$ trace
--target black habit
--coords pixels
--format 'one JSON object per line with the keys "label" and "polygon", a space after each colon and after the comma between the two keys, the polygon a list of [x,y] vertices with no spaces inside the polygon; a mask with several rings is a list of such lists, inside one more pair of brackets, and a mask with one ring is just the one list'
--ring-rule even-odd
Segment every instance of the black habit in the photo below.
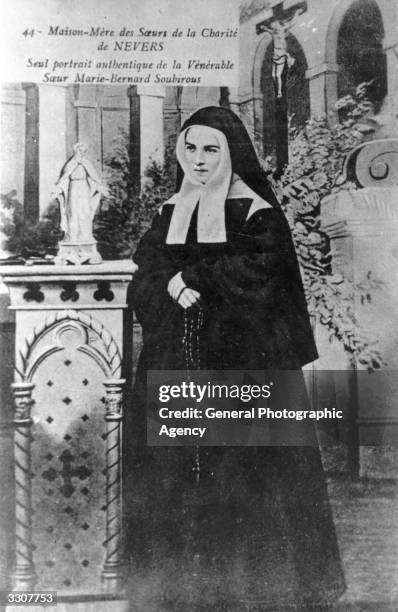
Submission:
{"label": "black habit", "polygon": [[[138,611],[187,610],[276,610],[288,606],[302,610],[319,609],[336,601],[345,587],[319,450],[313,447],[187,447],[171,448],[146,446],[145,428],[146,370],[184,370],[187,364],[183,343],[187,317],[194,321],[198,311],[194,306],[186,312],[168,294],[167,287],[171,278],[180,271],[185,284],[201,293],[202,326],[198,328],[200,363],[203,369],[232,370],[296,369],[317,358],[297,261],[287,221],[262,175],[247,133],[235,115],[226,109],[212,108],[199,110],[185,125],[208,125],[224,132],[230,148],[233,171],[272,206],[261,208],[249,216],[251,198],[225,200],[225,243],[197,243],[197,208],[193,214],[185,244],[166,244],[166,240],[174,205],[165,203],[142,240],[133,258],[139,267],[133,282],[133,305],[143,333],[143,347],[137,370],[131,411],[128,417],[127,490],[126,515],[132,609]],[[197,483],[195,466],[200,458],[200,477]]]}

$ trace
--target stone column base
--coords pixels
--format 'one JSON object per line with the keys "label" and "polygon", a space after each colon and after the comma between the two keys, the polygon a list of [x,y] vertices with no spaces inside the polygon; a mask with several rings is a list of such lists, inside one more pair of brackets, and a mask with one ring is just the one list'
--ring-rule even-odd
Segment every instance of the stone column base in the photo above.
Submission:
{"label": "stone column base", "polygon": [[73,264],[77,265],[86,264],[99,264],[103,260],[97,250],[97,241],[89,242],[81,242],[63,241],[59,243],[59,251],[54,261],[58,265],[62,265]]}

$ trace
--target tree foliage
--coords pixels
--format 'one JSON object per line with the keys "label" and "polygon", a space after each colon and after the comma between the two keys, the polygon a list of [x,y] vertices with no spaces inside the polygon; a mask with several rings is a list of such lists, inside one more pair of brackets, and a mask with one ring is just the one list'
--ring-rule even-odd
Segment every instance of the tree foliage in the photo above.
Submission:
{"label": "tree foliage", "polygon": [[57,251],[57,245],[62,235],[59,225],[59,216],[57,208],[54,204],[49,207],[46,218],[40,220],[35,223],[26,221],[24,215],[23,207],[17,198],[16,190],[14,190],[6,194],[1,194],[0,226],[0,230],[5,236],[4,242],[2,248],[25,259],[32,257],[44,257],[47,255],[55,255]]}
{"label": "tree foliage", "polygon": [[[374,291],[380,289],[381,283],[375,279],[370,271],[360,283],[354,284],[350,279],[332,271],[330,250],[328,238],[321,228],[320,207],[323,198],[344,189],[356,189],[353,183],[341,184],[341,174],[346,154],[363,141],[365,136],[372,131],[371,120],[373,108],[366,96],[366,84],[361,84],[353,94],[342,98],[337,105],[342,120],[331,127],[325,118],[308,120],[302,130],[290,132],[289,165],[274,186],[290,225],[303,275],[303,279],[310,313],[314,320],[327,328],[331,340],[335,338],[342,343],[352,362],[357,362],[370,369],[379,368],[383,362],[376,343],[360,325],[355,304],[371,302]],[[270,171],[268,158],[263,163],[266,171]]]}
{"label": "tree foliage", "polygon": [[127,134],[121,130],[114,140],[112,149],[105,159],[105,180],[109,188],[111,196],[102,200],[100,208],[94,221],[94,233],[97,240],[100,252],[105,259],[111,259],[130,258],[140,238],[150,225],[156,210],[175,190],[174,169],[175,165],[171,149],[166,150],[163,165],[152,159],[146,169],[142,188],[140,189],[132,177]]}

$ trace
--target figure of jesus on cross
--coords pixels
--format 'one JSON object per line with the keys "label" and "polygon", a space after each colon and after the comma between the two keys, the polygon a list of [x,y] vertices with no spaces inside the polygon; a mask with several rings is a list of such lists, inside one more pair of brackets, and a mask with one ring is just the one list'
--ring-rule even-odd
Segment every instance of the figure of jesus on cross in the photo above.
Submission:
{"label": "figure of jesus on cross", "polygon": [[288,69],[295,63],[295,58],[288,53],[287,35],[296,23],[299,16],[303,14],[307,9],[307,4],[304,0],[296,3],[285,10],[283,1],[272,7],[272,16],[261,23],[257,24],[256,30],[257,34],[261,34],[265,32],[271,35],[272,39],[271,77],[273,82],[275,94],[275,110],[276,144],[277,166],[275,176],[280,176],[288,162],[288,106],[286,86],[287,76]]}
{"label": "figure of jesus on cross", "polygon": [[286,38],[289,31],[296,23],[299,16],[307,9],[301,5],[290,14],[280,14],[281,12],[275,10],[272,18],[259,24],[257,32],[268,32],[272,37],[273,44],[272,65],[272,75],[277,99],[282,97],[282,77],[285,67],[290,68],[295,63],[295,59],[287,52],[287,42]]}
{"label": "figure of jesus on cross", "polygon": [[273,17],[270,22],[262,24],[262,30],[271,34],[273,42],[272,67],[272,76],[274,83],[277,98],[282,98],[282,76],[285,66],[289,68],[295,63],[295,59],[288,53],[286,37],[288,32],[295,24],[299,16],[304,12],[302,8],[298,8],[291,16],[282,20]]}

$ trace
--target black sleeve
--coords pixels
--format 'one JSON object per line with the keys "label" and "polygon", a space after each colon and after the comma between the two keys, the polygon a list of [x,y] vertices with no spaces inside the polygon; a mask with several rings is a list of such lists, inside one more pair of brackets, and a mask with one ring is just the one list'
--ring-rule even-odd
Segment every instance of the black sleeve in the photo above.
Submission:
{"label": "black sleeve", "polygon": [[275,305],[278,301],[286,299],[296,284],[297,290],[302,292],[301,279],[287,223],[281,211],[270,208],[258,211],[246,221],[240,233],[234,235],[228,245],[228,250],[218,257],[206,257],[195,263],[186,267],[182,272],[182,278],[187,285],[200,292],[203,299],[210,302],[220,300],[225,303],[233,303],[237,300],[253,305],[257,304],[265,310],[272,305],[274,314]]}
{"label": "black sleeve", "polygon": [[142,238],[133,258],[139,269],[134,276],[132,284],[132,296],[134,308],[138,321],[144,326],[168,315],[175,306],[167,291],[168,282],[178,271],[166,252],[165,245],[165,223],[161,214],[156,213],[151,227]]}

